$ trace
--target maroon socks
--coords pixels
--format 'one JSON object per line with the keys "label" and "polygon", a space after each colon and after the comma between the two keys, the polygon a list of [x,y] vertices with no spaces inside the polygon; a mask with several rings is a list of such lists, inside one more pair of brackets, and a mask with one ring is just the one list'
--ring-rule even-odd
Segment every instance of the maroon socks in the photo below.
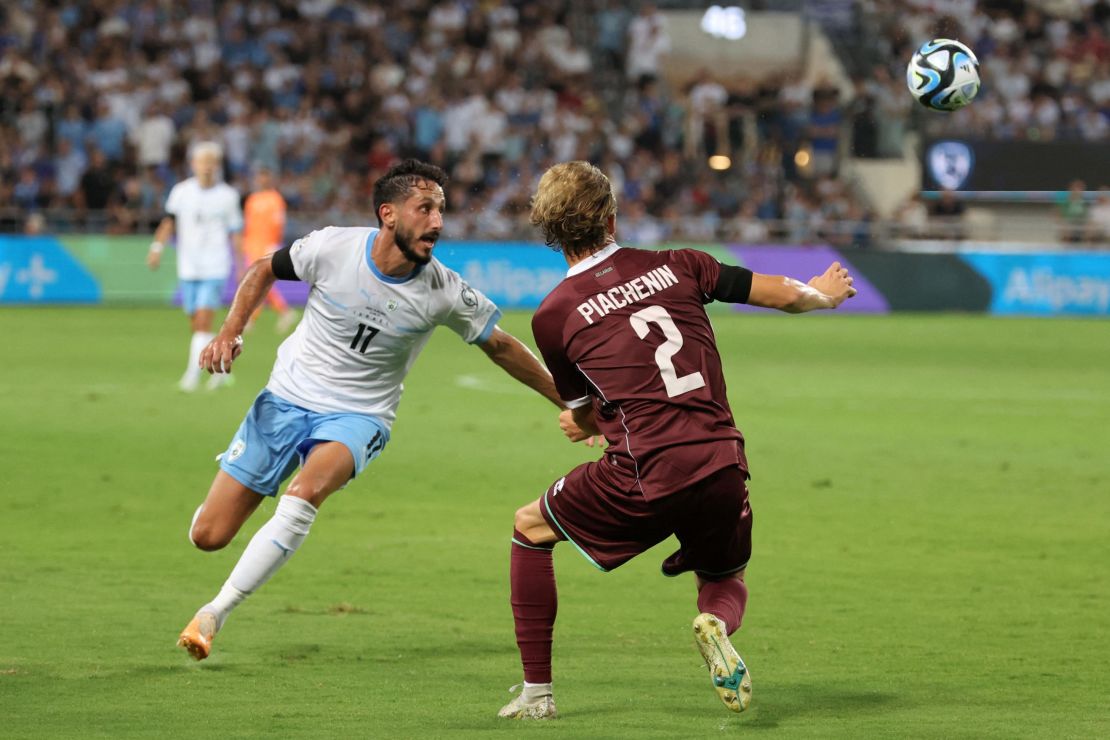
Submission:
{"label": "maroon socks", "polygon": [[516,637],[522,660],[525,681],[530,684],[551,682],[552,633],[557,611],[557,595],[552,556],[554,543],[540,545],[534,544],[514,529],[510,566],[511,604],[515,623]]}
{"label": "maroon socks", "polygon": [[705,582],[698,594],[698,608],[700,613],[711,613],[724,621],[730,635],[740,627],[748,597],[748,591],[744,582],[736,578],[729,577],[722,580]]}

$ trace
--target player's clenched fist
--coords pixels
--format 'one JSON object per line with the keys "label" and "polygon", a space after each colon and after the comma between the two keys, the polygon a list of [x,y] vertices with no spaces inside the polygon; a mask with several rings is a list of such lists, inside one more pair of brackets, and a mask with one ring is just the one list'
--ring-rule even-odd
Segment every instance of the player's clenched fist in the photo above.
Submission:
{"label": "player's clenched fist", "polygon": [[243,341],[240,335],[231,336],[221,333],[206,346],[202,352],[199,361],[200,367],[210,373],[230,373],[233,361],[238,357],[242,350]]}
{"label": "player's clenched fist", "polygon": [[575,421],[572,409],[566,409],[560,413],[559,418],[560,427],[567,439],[572,442],[578,442],[585,441],[587,447],[601,447],[604,441],[604,437],[592,434],[581,429]]}
{"label": "player's clenched fist", "polygon": [[839,262],[833,262],[822,275],[811,278],[808,284],[832,299],[834,308],[847,299],[856,295],[857,291],[853,286],[853,279],[846,268],[842,267]]}
{"label": "player's clenched fist", "polygon": [[577,442],[591,439],[591,435],[579,428],[575,422],[573,417],[573,413],[569,408],[560,413],[559,418],[559,425],[565,436],[572,442]]}

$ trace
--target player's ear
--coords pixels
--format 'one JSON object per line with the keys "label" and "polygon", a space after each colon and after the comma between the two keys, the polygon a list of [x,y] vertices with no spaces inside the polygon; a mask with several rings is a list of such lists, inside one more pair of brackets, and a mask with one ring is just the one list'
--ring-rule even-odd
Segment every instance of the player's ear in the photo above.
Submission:
{"label": "player's ear", "polygon": [[606,220],[606,226],[607,232],[609,236],[615,236],[616,226],[616,213],[614,213],[609,215]]}
{"label": "player's ear", "polygon": [[395,227],[396,213],[396,209],[394,204],[388,202],[382,204],[378,210],[378,218],[382,225],[391,228]]}

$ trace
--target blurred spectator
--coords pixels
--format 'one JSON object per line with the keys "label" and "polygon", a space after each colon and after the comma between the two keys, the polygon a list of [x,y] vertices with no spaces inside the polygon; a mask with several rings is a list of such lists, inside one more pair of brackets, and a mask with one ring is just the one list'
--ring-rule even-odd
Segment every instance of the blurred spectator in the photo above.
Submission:
{"label": "blurred spectator", "polygon": [[23,230],[24,235],[33,236],[43,235],[46,231],[46,222],[44,216],[38,212],[32,212],[27,216]]}
{"label": "blurred spectator", "polygon": [[1092,240],[1105,247],[1110,245],[1110,186],[1103,185],[1098,192],[1098,201],[1091,207],[1089,215],[1089,225]]}
{"label": "blurred spectator", "polygon": [[121,161],[124,156],[124,148],[127,131],[125,123],[113,113],[111,106],[107,98],[101,97],[97,103],[97,116],[89,129],[89,137],[98,150],[109,160],[115,162]]}
{"label": "blurred spectator", "polygon": [[641,6],[638,15],[630,22],[628,31],[629,43],[626,67],[628,79],[637,80],[647,77],[658,77],[662,58],[670,51],[671,43],[665,15],[651,3],[646,3]]}
{"label": "blurred spectator", "polygon": [[104,211],[113,200],[113,192],[116,181],[115,176],[104,153],[98,149],[91,149],[88,168],[80,179],[80,188],[76,191],[77,203],[80,208],[96,211]]}
{"label": "blurred spectator", "polygon": [[898,209],[895,215],[895,220],[899,227],[900,234],[910,237],[922,237],[927,235],[929,214],[928,208],[919,194],[916,194],[904,202]]}
{"label": "blurred spectator", "polygon": [[746,200],[741,207],[740,213],[736,221],[736,239],[743,244],[759,244],[769,241],[770,233],[766,224],[757,217],[757,203],[752,200]]}
{"label": "blurred spectator", "polygon": [[930,210],[933,235],[939,238],[961,239],[965,238],[964,217],[966,210],[965,204],[957,198],[953,190],[945,189],[938,200],[933,203]]}
{"label": "blurred spectator", "polygon": [[156,101],[149,105],[145,115],[135,130],[133,138],[137,151],[138,164],[142,167],[166,167],[170,160],[170,155],[176,132],[173,121],[167,114],[163,104]]}
{"label": "blurred spectator", "polygon": [[724,86],[719,83],[707,69],[701,69],[695,81],[690,86],[688,94],[689,105],[686,120],[686,154],[692,157],[702,157],[719,152],[728,152],[727,144],[719,150],[718,142],[725,143],[723,138],[728,132],[719,128],[722,121],[719,117],[728,99],[728,93]]}
{"label": "blurred spectator", "polygon": [[851,152],[853,156],[865,158],[874,158],[879,156],[878,122],[874,97],[861,79],[856,81],[856,93],[849,110],[852,123],[851,146]]}
{"label": "blurred spectator", "polygon": [[596,47],[604,63],[611,69],[624,69],[624,55],[631,15],[626,5],[618,0],[602,0],[601,7],[597,13],[595,18],[597,28]]}
{"label": "blurred spectator", "polygon": [[810,142],[812,153],[811,171],[815,177],[822,177],[836,174],[838,166],[838,154],[842,117],[838,102],[839,91],[829,85],[822,85],[813,91],[813,104],[806,131],[806,136]]}
{"label": "blurred spectator", "polygon": [[1058,204],[1058,221],[1061,240],[1068,242],[1079,242],[1084,241],[1088,233],[1088,223],[1090,206],[1086,199],[1085,193],[1086,185],[1082,180],[1075,180],[1070,184],[1067,192],[1063,195]]}
{"label": "blurred spectator", "polygon": [[55,188],[64,203],[71,204],[74,195],[81,184],[81,180],[88,166],[88,159],[83,150],[75,149],[70,139],[60,139],[56,148],[55,159]]}

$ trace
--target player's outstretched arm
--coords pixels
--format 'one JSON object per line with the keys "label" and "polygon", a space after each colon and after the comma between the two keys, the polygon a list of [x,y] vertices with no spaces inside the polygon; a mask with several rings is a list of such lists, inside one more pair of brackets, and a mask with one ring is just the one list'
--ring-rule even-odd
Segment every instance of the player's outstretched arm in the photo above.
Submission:
{"label": "player's outstretched arm", "polygon": [[239,285],[227,317],[216,337],[202,351],[199,363],[201,368],[211,373],[230,373],[232,364],[242,350],[242,332],[251,315],[259,307],[276,280],[272,265],[272,256],[267,256],[254,263],[247,271]]}
{"label": "player's outstretched arm", "polygon": [[751,290],[746,302],[751,305],[771,308],[790,313],[801,313],[819,309],[835,309],[844,301],[857,294],[853,286],[853,279],[846,269],[835,261],[822,275],[813,277],[807,284],[785,276],[766,275],[757,273],[752,274]]}
{"label": "player's outstretched arm", "polygon": [[564,405],[559,396],[549,372],[533,353],[522,343],[510,334],[496,326],[487,341],[479,345],[489,358],[514,378],[528,386],[562,409]]}

